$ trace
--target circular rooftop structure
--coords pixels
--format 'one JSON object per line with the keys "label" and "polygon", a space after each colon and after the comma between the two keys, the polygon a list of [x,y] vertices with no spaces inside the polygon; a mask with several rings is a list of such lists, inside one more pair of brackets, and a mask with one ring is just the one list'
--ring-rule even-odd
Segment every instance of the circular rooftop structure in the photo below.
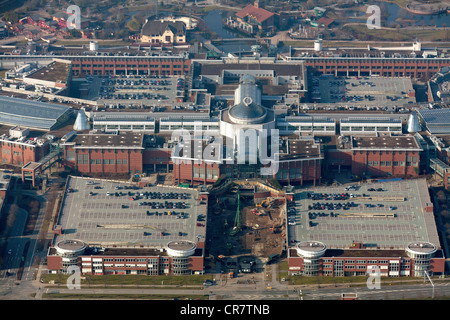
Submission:
{"label": "circular rooftop structure", "polygon": [[62,240],[55,245],[55,247],[58,253],[62,255],[69,254],[82,254],[86,248],[86,244],[83,242],[79,240]]}
{"label": "circular rooftop structure", "polygon": [[239,124],[248,124],[261,123],[266,118],[267,112],[262,106],[256,104],[251,97],[247,96],[243,98],[242,102],[234,106],[229,109],[229,116],[232,121]]}
{"label": "circular rooftop structure", "polygon": [[175,257],[188,257],[194,254],[195,251],[197,247],[195,243],[190,241],[172,241],[167,244],[167,252],[170,256]]}
{"label": "circular rooftop structure", "polygon": [[433,244],[429,242],[412,242],[407,245],[406,250],[409,255],[413,257],[417,255],[427,255],[431,256],[432,255],[437,251],[437,247]]}
{"label": "circular rooftop structure", "polygon": [[318,258],[324,255],[324,254],[326,250],[326,245],[321,242],[313,241],[303,241],[305,242],[301,242],[296,245],[297,254],[305,258]]}

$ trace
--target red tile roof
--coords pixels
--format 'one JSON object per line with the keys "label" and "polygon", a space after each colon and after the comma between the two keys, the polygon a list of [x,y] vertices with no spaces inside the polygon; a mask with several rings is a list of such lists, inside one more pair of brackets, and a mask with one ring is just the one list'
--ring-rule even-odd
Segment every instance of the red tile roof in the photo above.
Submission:
{"label": "red tile roof", "polygon": [[236,16],[240,18],[244,18],[245,16],[249,15],[255,18],[260,23],[266,20],[274,15],[275,14],[264,9],[253,6],[255,5],[249,4],[251,5],[248,5],[236,14]]}
{"label": "red tile roof", "polygon": [[324,17],[320,17],[322,18],[319,18],[318,22],[321,23],[322,23],[326,26],[324,27],[328,27],[332,22],[333,24],[334,20],[329,18]]}

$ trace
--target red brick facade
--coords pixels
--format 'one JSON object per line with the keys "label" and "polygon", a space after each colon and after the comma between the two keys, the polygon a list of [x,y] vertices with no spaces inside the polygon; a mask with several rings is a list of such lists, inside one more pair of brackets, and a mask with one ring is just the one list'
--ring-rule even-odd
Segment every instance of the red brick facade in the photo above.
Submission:
{"label": "red brick facade", "polygon": [[[413,258],[408,257],[404,251],[396,250],[364,250],[350,249],[347,255],[345,250],[338,256],[332,256],[332,254],[319,258],[318,275],[325,276],[344,276],[365,275],[370,270],[369,266],[377,266],[382,276],[417,276],[414,271],[415,267]],[[289,249],[288,266],[290,273],[302,273],[304,269],[304,258],[297,255],[294,249]],[[430,259],[429,271],[435,274],[443,274],[445,270],[445,259],[441,251],[438,251],[436,256]],[[340,265],[340,269],[336,268],[336,265]]]}
{"label": "red brick facade", "polygon": [[[81,173],[124,173],[139,174],[143,172],[143,163],[142,150],[138,149],[84,149],[80,148],[75,149],[71,148],[66,148],[64,152],[65,153],[66,165],[78,170]],[[74,152],[75,159],[71,161],[68,161],[67,153]]]}
{"label": "red brick facade", "polygon": [[48,152],[50,147],[48,143],[44,143],[43,145],[28,145],[20,143],[1,141],[0,144],[0,162],[3,164],[10,164],[15,165],[22,166],[30,162],[34,162],[38,161],[44,157]]}
{"label": "red brick facade", "polygon": [[132,74],[161,76],[162,75],[184,75],[190,72],[191,61],[186,59],[181,58],[163,57],[164,58],[156,57],[81,57],[71,58],[73,63],[72,68],[72,74],[75,76],[98,75],[104,76],[107,75]]}
{"label": "red brick facade", "polygon": [[333,74],[337,76],[363,76],[376,75],[386,77],[402,77],[421,78],[428,79],[443,67],[450,66],[450,59],[427,59],[381,58],[301,58],[305,60],[305,65],[320,74]]}
{"label": "red brick facade", "polygon": [[375,176],[417,176],[419,173],[419,163],[420,159],[418,151],[401,151],[390,150],[386,151],[352,151],[352,174],[361,176],[365,173]]}

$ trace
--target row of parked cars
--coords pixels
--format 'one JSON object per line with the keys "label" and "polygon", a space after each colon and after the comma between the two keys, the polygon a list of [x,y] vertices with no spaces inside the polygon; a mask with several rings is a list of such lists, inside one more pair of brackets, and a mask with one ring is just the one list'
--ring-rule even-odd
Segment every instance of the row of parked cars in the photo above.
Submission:
{"label": "row of parked cars", "polygon": [[148,206],[152,208],[153,209],[186,209],[188,206],[188,204],[184,202],[173,202],[165,201],[164,203],[160,202],[139,202],[139,206]]}

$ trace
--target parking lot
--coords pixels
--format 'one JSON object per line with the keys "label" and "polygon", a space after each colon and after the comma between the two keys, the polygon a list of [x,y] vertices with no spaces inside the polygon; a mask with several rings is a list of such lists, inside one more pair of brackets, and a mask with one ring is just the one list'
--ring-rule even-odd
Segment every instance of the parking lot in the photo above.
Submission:
{"label": "parking lot", "polygon": [[423,213],[422,208],[430,201],[425,180],[417,179],[418,180],[387,182],[357,185],[352,189],[348,186],[317,188],[313,190],[302,190],[296,193],[295,206],[288,210],[288,239],[291,246],[300,241],[321,241],[331,248],[348,248],[353,241],[365,243],[367,247],[404,248],[406,244],[412,241],[427,241],[438,243],[435,223]]}
{"label": "parking lot", "polygon": [[183,76],[171,77],[160,77],[152,76],[148,77],[132,76],[121,76],[123,77],[106,78],[102,79],[99,91],[98,99],[110,108],[139,107],[150,108],[155,106],[177,104],[177,98],[184,98],[185,80]]}
{"label": "parking lot", "polygon": [[206,201],[200,201],[196,190],[174,187],[150,187],[140,188],[132,184],[103,180],[71,177],[68,184],[63,206],[58,223],[64,231],[60,239],[78,239],[92,245],[111,246],[139,246],[159,248],[165,247],[168,242],[175,240],[188,240],[197,242],[197,237],[205,237],[207,206]]}
{"label": "parking lot", "polygon": [[350,78],[326,76],[313,81],[313,90],[318,91],[322,103],[347,103],[349,106],[354,105],[371,105],[383,106],[396,105],[401,106],[401,105],[415,102],[415,97],[408,97],[408,93],[413,90],[410,79],[397,78],[359,77],[348,77]]}

